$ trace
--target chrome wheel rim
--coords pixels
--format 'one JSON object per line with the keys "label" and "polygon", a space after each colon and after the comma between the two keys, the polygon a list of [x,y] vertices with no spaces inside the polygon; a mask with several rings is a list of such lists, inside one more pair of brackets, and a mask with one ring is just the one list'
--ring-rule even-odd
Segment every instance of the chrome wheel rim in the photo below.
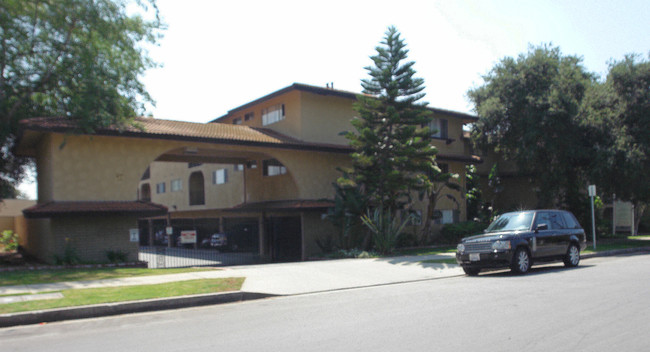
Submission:
{"label": "chrome wheel rim", "polygon": [[570,263],[575,266],[576,265],[578,264],[580,259],[580,255],[579,251],[576,246],[571,246],[569,251],[569,255]]}
{"label": "chrome wheel rim", "polygon": [[520,272],[525,272],[528,270],[529,264],[529,259],[528,254],[524,251],[520,251],[518,257],[518,267]]}

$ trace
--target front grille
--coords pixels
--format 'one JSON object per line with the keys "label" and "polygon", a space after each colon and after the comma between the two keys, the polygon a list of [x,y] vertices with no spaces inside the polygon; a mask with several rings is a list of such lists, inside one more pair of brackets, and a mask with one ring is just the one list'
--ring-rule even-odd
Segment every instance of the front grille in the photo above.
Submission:
{"label": "front grille", "polygon": [[489,252],[493,251],[492,250],[492,242],[475,242],[471,243],[466,243],[464,244],[466,253]]}

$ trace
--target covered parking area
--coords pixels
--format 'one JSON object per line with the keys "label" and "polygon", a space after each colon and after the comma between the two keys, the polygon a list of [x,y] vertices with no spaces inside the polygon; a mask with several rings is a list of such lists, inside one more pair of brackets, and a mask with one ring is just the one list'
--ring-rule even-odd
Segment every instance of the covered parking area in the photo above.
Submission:
{"label": "covered parking area", "polygon": [[[277,160],[287,168],[288,174],[281,183],[244,175],[239,204],[228,207],[209,209],[205,205],[178,211],[168,206],[169,213],[157,215],[170,219],[218,219],[218,226],[237,232],[238,220],[251,224],[257,221],[258,255],[265,260],[302,260],[314,252],[313,239],[322,229],[322,214],[327,207],[326,200],[334,197],[331,183],[338,175],[336,167],[348,164],[349,149],[344,146],[303,142],[263,128],[224,124],[203,124],[143,118],[136,119],[138,127],[101,129],[91,134],[77,134],[73,123],[63,118],[38,118],[21,121],[22,133],[16,148],[18,155],[34,158],[37,170],[38,190],[38,207],[68,205],[66,217],[54,213],[42,212],[30,219],[28,234],[22,242],[26,250],[45,262],[51,262],[54,256],[63,254],[67,246],[75,246],[82,253],[95,253],[82,259],[89,261],[106,261],[95,251],[88,250],[94,246],[107,246],[97,243],[97,238],[110,238],[115,247],[126,249],[130,259],[136,259],[138,245],[145,239],[150,239],[150,233],[142,234],[136,243],[131,242],[130,230],[138,227],[138,218],[133,213],[114,211],[110,213],[112,226],[104,226],[95,221],[104,215],[101,205],[118,204],[126,209],[133,209],[136,204],[147,203],[140,181],[148,167],[154,161],[190,163],[242,164],[263,159]],[[94,206],[92,216],[86,211],[90,205]]]}

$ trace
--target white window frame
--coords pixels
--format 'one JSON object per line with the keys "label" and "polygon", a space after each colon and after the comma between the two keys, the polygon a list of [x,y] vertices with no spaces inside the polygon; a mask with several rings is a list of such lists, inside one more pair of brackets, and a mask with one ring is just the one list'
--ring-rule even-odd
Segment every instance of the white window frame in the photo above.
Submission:
{"label": "white window frame", "polygon": [[175,179],[170,181],[170,192],[173,192],[182,191],[182,181],[179,177],[179,179]]}
{"label": "white window frame", "polygon": [[431,137],[441,139],[448,139],[448,120],[446,119],[438,118],[434,117],[428,125],[431,132]]}
{"label": "white window frame", "polygon": [[161,182],[156,184],[156,193],[158,194],[162,194],[166,193],[166,184],[165,182]]}
{"label": "white window frame", "polygon": [[262,121],[263,127],[280,121],[285,119],[285,104],[277,104],[261,110],[262,111]]}
{"label": "white window frame", "polygon": [[228,182],[228,176],[227,169],[220,169],[213,171],[213,176],[212,178],[213,184],[217,185],[224,184]]}

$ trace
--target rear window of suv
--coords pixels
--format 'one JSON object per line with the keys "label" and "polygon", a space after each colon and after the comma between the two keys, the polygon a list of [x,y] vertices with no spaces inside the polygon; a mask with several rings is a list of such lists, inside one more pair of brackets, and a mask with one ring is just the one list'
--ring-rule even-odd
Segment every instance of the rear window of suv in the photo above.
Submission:
{"label": "rear window of suv", "polygon": [[576,229],[582,228],[581,227],[573,215],[573,214],[567,212],[563,212],[562,214],[567,225],[567,228]]}

